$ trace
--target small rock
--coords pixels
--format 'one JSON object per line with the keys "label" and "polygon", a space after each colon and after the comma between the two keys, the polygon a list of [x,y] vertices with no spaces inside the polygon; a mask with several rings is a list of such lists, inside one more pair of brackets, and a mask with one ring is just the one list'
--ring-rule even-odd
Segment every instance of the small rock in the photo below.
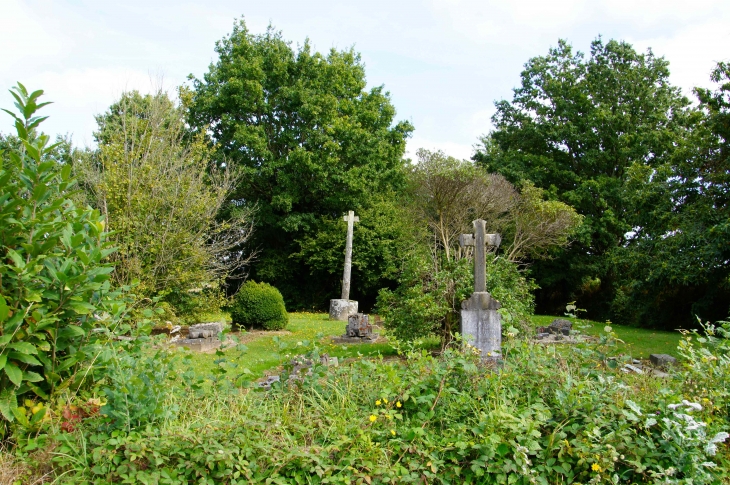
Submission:
{"label": "small rock", "polygon": [[651,354],[650,359],[651,363],[658,367],[662,367],[675,364],[678,361],[673,356],[666,354]]}
{"label": "small rock", "polygon": [[644,373],[643,370],[636,366],[629,364],[625,364],[623,368],[627,370],[629,372],[634,372],[638,374],[642,374]]}

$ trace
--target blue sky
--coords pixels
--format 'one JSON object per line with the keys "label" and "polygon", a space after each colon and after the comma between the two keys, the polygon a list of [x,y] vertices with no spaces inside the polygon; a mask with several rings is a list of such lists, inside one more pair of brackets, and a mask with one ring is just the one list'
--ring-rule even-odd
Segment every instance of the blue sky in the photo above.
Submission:
{"label": "blue sky", "polygon": [[[43,125],[47,133],[71,134],[78,145],[91,145],[95,114],[101,113],[125,90],[151,91],[160,85],[171,92],[191,74],[200,78],[215,59],[214,42],[230,32],[235,18],[243,17],[252,33],[263,32],[270,22],[296,45],[308,37],[318,51],[354,46],[363,57],[370,86],[385,85],[398,112],[397,119],[409,119],[416,128],[407,148],[411,155],[419,148],[440,149],[453,156],[468,158],[479,135],[488,132],[495,99],[510,99],[523,65],[531,57],[543,55],[563,37],[584,53],[597,36],[629,41],[640,51],[651,47],[655,54],[669,59],[673,82],[689,94],[692,86],[709,86],[709,73],[717,61],[730,59],[730,0],[622,0],[506,1],[473,0],[309,1],[142,1],[0,0],[0,107],[13,105],[7,90],[19,80],[30,89],[43,88],[54,104],[44,110],[52,117]],[[9,116],[0,125],[0,131],[9,132],[12,128]]]}

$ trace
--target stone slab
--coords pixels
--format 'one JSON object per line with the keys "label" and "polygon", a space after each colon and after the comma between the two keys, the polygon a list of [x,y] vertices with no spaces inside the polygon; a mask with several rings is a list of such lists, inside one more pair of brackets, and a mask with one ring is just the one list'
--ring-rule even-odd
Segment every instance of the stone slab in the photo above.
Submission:
{"label": "stone slab", "polygon": [[469,310],[463,309],[461,312],[461,333],[468,344],[478,349],[483,360],[501,360],[501,319],[499,314],[496,309],[474,310]]}
{"label": "stone slab", "polygon": [[673,356],[666,354],[651,354],[649,358],[653,365],[661,367],[675,364],[678,361]]}
{"label": "stone slab", "polygon": [[345,337],[347,336],[333,337],[332,342],[336,344],[365,344],[376,343],[379,337],[379,334],[375,333],[370,336],[365,338],[355,337]]}
{"label": "stone slab", "polygon": [[216,349],[220,347],[222,343],[217,337],[212,337],[208,338],[204,338],[182,339],[175,341],[175,345],[182,347],[186,347],[193,351],[199,352],[203,352]]}
{"label": "stone slab", "polygon": [[333,299],[330,302],[329,320],[343,321],[347,321],[350,315],[358,313],[358,302],[353,300]]}
{"label": "stone slab", "polygon": [[222,322],[209,322],[207,323],[201,323],[193,325],[188,328],[188,339],[214,338],[213,337],[217,338],[219,334],[226,328],[226,324]]}

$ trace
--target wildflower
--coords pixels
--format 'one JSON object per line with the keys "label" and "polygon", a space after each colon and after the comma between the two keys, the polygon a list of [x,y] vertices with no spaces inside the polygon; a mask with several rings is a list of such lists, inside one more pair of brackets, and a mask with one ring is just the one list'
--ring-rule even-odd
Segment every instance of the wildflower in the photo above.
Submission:
{"label": "wildflower", "polygon": [[402,406],[402,405],[400,401],[397,401],[396,403],[396,407],[399,408],[403,407]]}
{"label": "wildflower", "polygon": [[390,431],[393,436],[397,435],[396,434],[396,431],[392,429]]}
{"label": "wildflower", "polygon": [[369,420],[372,422],[376,421],[377,417],[374,415],[370,415]]}
{"label": "wildflower", "polygon": [[601,467],[597,463],[593,463],[591,467],[593,471],[597,472],[601,472],[602,471]]}
{"label": "wildflower", "polygon": [[381,400],[376,400],[375,404],[377,405],[375,406],[380,406],[381,404]]}
{"label": "wildflower", "polygon": [[383,398],[383,402],[386,404],[388,404],[388,402],[387,398]]}

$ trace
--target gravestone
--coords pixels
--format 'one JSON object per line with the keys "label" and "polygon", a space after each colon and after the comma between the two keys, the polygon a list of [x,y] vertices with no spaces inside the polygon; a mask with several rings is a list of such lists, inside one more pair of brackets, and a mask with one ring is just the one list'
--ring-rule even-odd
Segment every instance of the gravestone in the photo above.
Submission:
{"label": "gravestone", "polygon": [[486,222],[480,218],[473,222],[475,234],[462,234],[459,239],[461,247],[474,247],[474,292],[469,299],[462,302],[461,319],[461,334],[466,340],[468,344],[479,350],[482,359],[495,362],[501,360],[501,319],[497,310],[501,307],[500,303],[487,292],[486,283],[486,245],[498,247],[501,242],[501,236],[497,234],[486,234]]}
{"label": "gravestone", "polygon": [[342,284],[342,293],[340,299],[334,299],[330,300],[329,320],[347,321],[349,315],[357,313],[358,307],[358,302],[349,299],[351,279],[352,245],[354,223],[359,221],[359,217],[355,216],[353,211],[349,211],[343,218],[347,223],[347,230],[345,254],[345,261]]}
{"label": "gravestone", "polygon": [[209,323],[203,323],[190,326],[188,330],[188,338],[176,340],[174,343],[179,346],[187,347],[191,350],[202,352],[219,348],[222,343],[218,336],[224,329],[226,325],[222,322],[211,322]]}
{"label": "gravestone", "polygon": [[379,334],[373,332],[373,327],[369,322],[369,315],[361,313],[357,313],[349,316],[345,334],[340,337],[334,337],[332,342],[341,344],[354,343],[370,343],[374,342],[378,339]]}
{"label": "gravestone", "polygon": [[650,362],[654,365],[660,367],[664,367],[672,365],[676,363],[677,359],[670,355],[666,354],[650,354]]}

